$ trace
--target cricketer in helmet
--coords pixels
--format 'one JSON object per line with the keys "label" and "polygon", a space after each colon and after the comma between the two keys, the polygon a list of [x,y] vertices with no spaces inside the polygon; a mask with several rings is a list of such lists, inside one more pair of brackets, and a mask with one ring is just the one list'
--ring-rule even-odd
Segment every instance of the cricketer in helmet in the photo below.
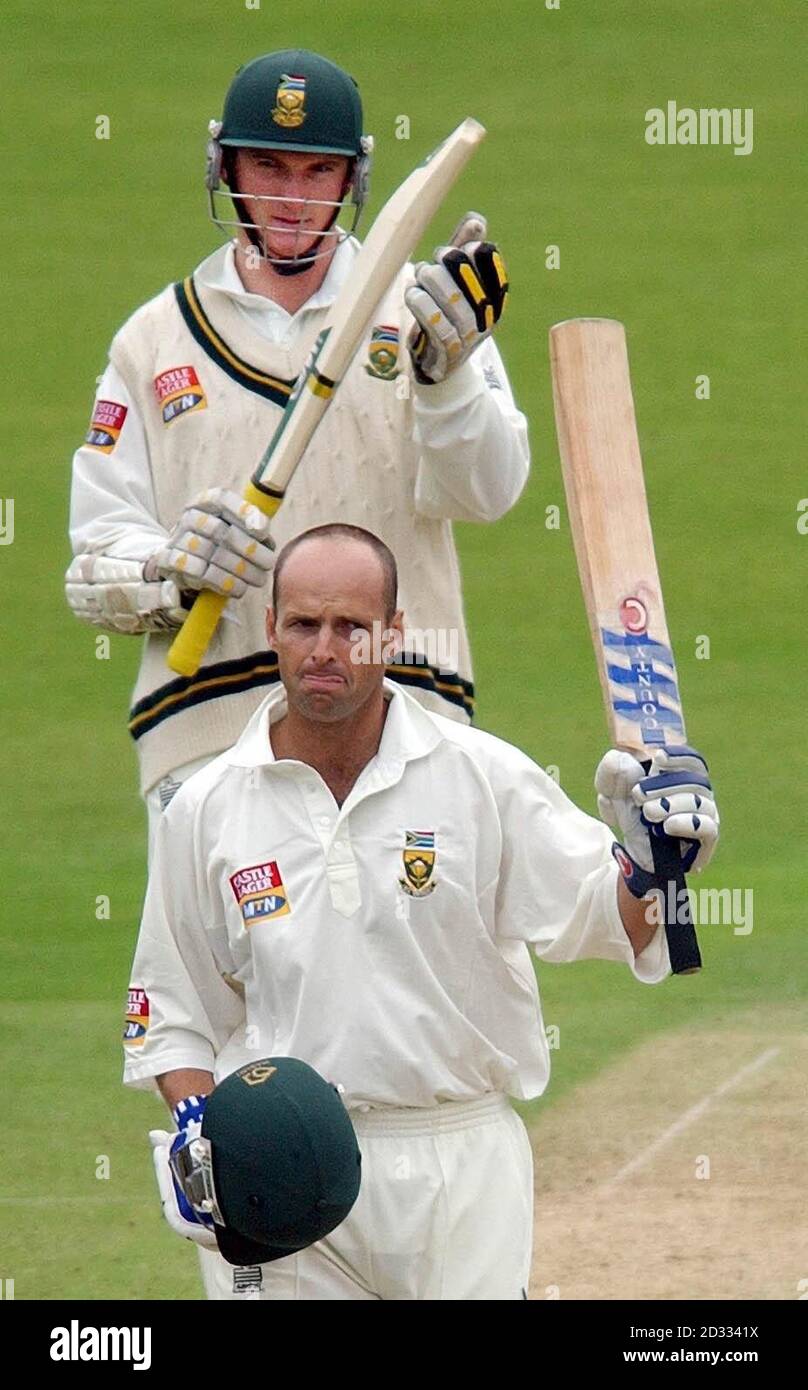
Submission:
{"label": "cricketer in helmet", "polygon": [[308,270],[316,259],[330,254],[341,231],[335,224],[345,199],[353,202],[353,233],[367,197],[372,138],[362,134],[362,107],[357,84],[347,73],[322,56],[300,49],[291,49],[260,56],[238,70],[227,92],[222,120],[211,120],[206,182],[212,219],[230,237],[234,229],[249,240],[257,255],[268,260],[279,275],[292,276]]}
{"label": "cricketer in helmet", "polygon": [[[352,234],[366,199],[372,139],[362,133],[362,107],[355,80],[325,57],[297,48],[258,56],[235,73],[208,145],[207,184],[210,213],[227,240],[176,285],[169,285],[130,315],[113,340],[85,439],[74,454],[70,529],[75,558],[66,575],[67,602],[81,622],[134,636],[147,635],[130,727],[137,744],[152,828],[169,794],[196,763],[224,750],[238,735],[263,685],[277,678],[266,662],[261,592],[273,565],[273,548],[307,526],[332,520],[366,523],[408,557],[401,569],[411,620],[420,629],[460,632],[457,671],[440,670],[421,648],[408,654],[404,678],[451,717],[469,718],[474,687],[451,523],[456,520],[494,521],[515,504],[530,467],[526,420],[515,405],[503,362],[491,337],[508,298],[508,273],[479,213],[467,213],[430,261],[402,267],[368,326],[366,341],[341,383],[336,408],[306,451],[305,480],[272,523],[258,508],[243,512],[245,458],[260,458],[338,296],[349,287],[362,247]],[[228,596],[234,623],[220,624],[206,663],[224,675],[182,699],[163,700],[168,645],[200,589]],[[352,204],[353,226],[339,227],[339,213]]]}

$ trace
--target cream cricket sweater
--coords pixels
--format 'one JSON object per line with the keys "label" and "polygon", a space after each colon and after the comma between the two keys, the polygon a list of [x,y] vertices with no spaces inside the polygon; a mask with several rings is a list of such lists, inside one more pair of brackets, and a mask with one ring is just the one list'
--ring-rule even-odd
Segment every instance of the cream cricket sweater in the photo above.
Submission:
{"label": "cream cricket sweater", "polygon": [[[333,520],[361,525],[380,535],[397,556],[400,578],[399,598],[409,631],[455,633],[456,664],[434,659],[436,648],[416,639],[391,672],[431,709],[466,721],[473,711],[472,671],[463,613],[459,571],[449,517],[489,520],[515,502],[528,471],[523,419],[513,408],[500,360],[489,339],[454,379],[421,393],[428,398],[419,420],[404,342],[412,322],[402,298],[411,270],[406,267],[376,311],[369,331],[293,479],[271,529],[278,548],[305,528]],[[157,541],[195,496],[213,484],[241,490],[271,436],[328,308],[306,315],[305,331],[275,344],[258,332],[235,298],[206,283],[205,262],[195,276],[167,289],[134,313],[113,340],[109,367],[126,386],[128,409],[143,431]],[[238,620],[223,620],[195,678],[178,678],[165,663],[171,634],[148,634],[133,696],[130,729],[139,749],[143,792],[187,761],[214,755],[232,744],[277,676],[277,660],[267,648],[264,626],[267,591],[250,589],[235,607]],[[107,526],[116,554],[126,553],[125,529],[108,525],[96,500],[91,543],[98,550],[99,527]],[[115,456],[93,453],[92,469],[115,469]],[[497,451],[508,459],[504,477],[496,478]],[[89,493],[85,475],[73,485]],[[129,551],[139,559],[143,542]],[[494,399],[507,394],[509,407]]]}

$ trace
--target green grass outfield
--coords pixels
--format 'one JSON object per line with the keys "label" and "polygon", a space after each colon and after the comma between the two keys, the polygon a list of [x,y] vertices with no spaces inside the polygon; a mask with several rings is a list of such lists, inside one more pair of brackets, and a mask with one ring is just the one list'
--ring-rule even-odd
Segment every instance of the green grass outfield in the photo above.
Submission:
{"label": "green grass outfield", "polygon": [[[15,543],[1,548],[5,798],[0,1027],[5,1121],[0,1176],[0,1278],[14,1278],[17,1299],[196,1297],[194,1258],[160,1223],[145,1130],[164,1121],[157,1102],[121,1090],[118,1034],[143,885],[144,822],[124,720],[139,644],[113,638],[111,660],[95,660],[95,633],[71,620],[61,597],[70,455],[85,430],[94,386],[113,332],[131,309],[191,268],[217,241],[205,215],[202,179],[205,128],[237,63],[260,52],[297,43],[322,50],[357,76],[377,146],[372,213],[415,162],[467,113],[484,121],[490,134],[423,250],[429,251],[467,206],[484,209],[505,253],[514,290],[499,338],[520,405],[530,416],[535,471],[520,506],[495,528],[458,526],[479,693],[479,722],[558,768],[567,791],[590,809],[592,773],[606,742],[603,715],[564,510],[552,419],[546,343],[549,324],[574,315],[610,315],[626,321],[657,545],[691,737],[712,761],[726,832],[709,886],[754,889],[754,933],[705,928],[703,976],[644,990],[619,969],[597,964],[541,971],[546,1020],[562,1030],[547,1106],[642,1037],[806,994],[806,864],[798,829],[805,734],[805,579],[808,537],[797,534],[797,501],[808,493],[804,312],[804,127],[805,8],[782,0],[563,0],[556,11],[537,0],[372,6],[355,0],[283,8],[218,0],[5,2],[2,20],[7,121],[4,368],[0,376],[5,432],[1,496],[15,498]],[[727,147],[648,147],[644,111],[666,104],[754,108],[754,153],[740,158]],[[545,529],[545,507],[562,504],[561,529]],[[96,895],[111,897],[110,921],[95,920]],[[696,374],[710,375],[711,399],[695,399]],[[410,142],[394,139],[395,118],[410,116]],[[97,115],[110,116],[111,140],[95,139]],[[547,245],[560,246],[561,269],[545,269]],[[695,659],[696,636],[710,637],[710,660]],[[110,1179],[95,1177],[99,1154],[109,1156]]]}

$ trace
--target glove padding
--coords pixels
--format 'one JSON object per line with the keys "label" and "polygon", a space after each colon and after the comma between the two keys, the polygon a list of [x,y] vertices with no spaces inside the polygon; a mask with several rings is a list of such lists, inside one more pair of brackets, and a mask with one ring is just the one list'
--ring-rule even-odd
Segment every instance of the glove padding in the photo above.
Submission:
{"label": "glove padding", "polygon": [[259,587],[264,585],[274,564],[274,543],[269,535],[270,518],[231,490],[216,487],[207,490],[183,512],[164,544],[146,563],[144,573],[147,581],[161,576],[172,579],[182,590],[208,589],[231,598],[241,598],[248,586]]}
{"label": "glove padding", "polygon": [[183,1148],[190,1147],[201,1134],[201,1123],[206,1097],[190,1097],[179,1103],[172,1114],[180,1127],[177,1133],[158,1130],[150,1131],[149,1136],[163,1215],[171,1228],[179,1235],[211,1250],[218,1250],[213,1219],[210,1213],[191,1203],[178,1183],[171,1168],[171,1156]]}
{"label": "glove padding", "polygon": [[705,760],[697,751],[686,746],[659,748],[654,754],[648,772],[632,754],[614,749],[607,752],[596,770],[595,787],[598,794],[598,812],[604,822],[621,833],[626,850],[639,865],[648,872],[654,872],[651,838],[667,838],[679,842],[683,872],[700,871],[711,860],[719,834],[719,817]]}
{"label": "glove padding", "polygon": [[138,634],[150,631],[170,630],[182,625],[187,614],[181,606],[179,589],[173,581],[156,578],[150,583],[144,579],[144,563],[139,561],[114,558],[102,554],[86,553],[75,557],[65,574],[65,590],[68,604],[76,617],[87,623],[127,634]]}
{"label": "glove padding", "polygon": [[505,265],[495,244],[487,240],[437,248],[433,261],[418,264],[415,268],[415,284],[405,291],[405,301],[416,322],[409,336],[408,345],[416,378],[421,384],[434,384],[443,380],[471,355],[490,333],[502,314],[509,289]]}

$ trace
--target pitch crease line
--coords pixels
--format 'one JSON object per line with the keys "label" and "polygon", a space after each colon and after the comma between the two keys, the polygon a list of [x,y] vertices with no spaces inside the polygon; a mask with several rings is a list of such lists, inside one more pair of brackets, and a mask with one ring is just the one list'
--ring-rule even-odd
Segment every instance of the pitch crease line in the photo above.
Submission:
{"label": "pitch crease line", "polygon": [[748,1076],[760,1069],[777,1056],[781,1050],[778,1046],[766,1050],[723,1082],[713,1091],[686,1111],[642,1151],[627,1163],[610,1179],[603,1184],[603,1188],[609,1188],[617,1184],[636,1171],[651,1159],[669,1142],[680,1134],[705,1113],[712,1104],[733,1089]]}

